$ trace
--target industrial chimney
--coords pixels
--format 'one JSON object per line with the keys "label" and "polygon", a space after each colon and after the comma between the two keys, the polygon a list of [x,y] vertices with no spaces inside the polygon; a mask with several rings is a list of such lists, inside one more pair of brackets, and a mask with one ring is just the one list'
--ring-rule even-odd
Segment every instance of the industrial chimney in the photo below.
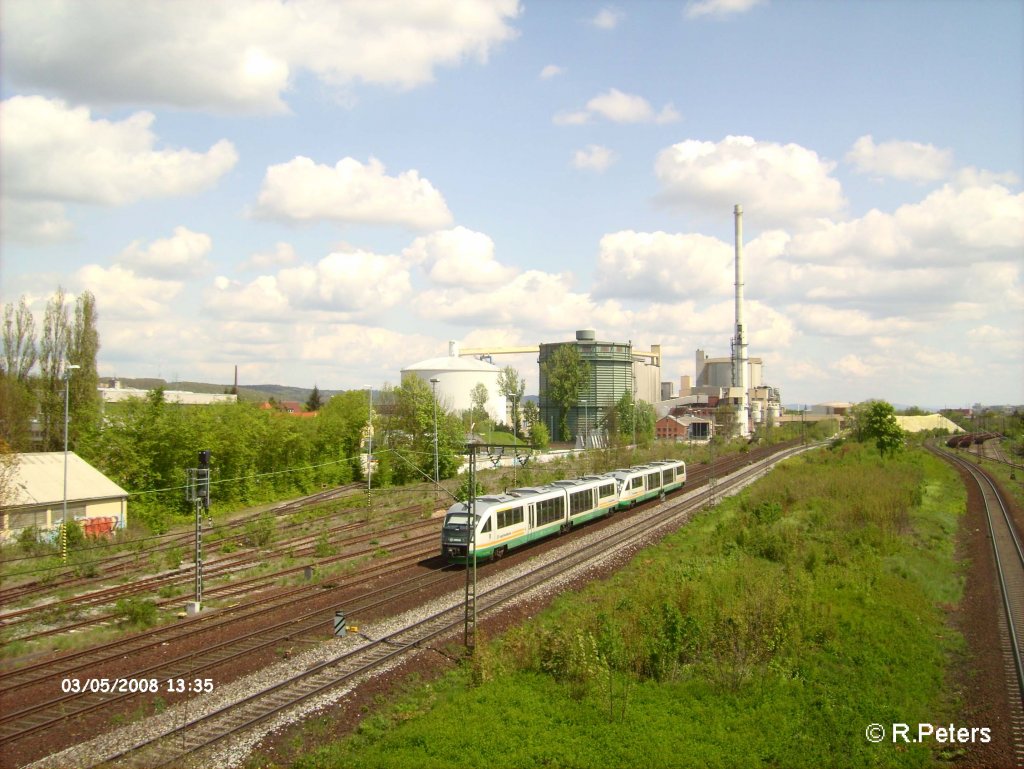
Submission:
{"label": "industrial chimney", "polygon": [[734,208],[735,228],[735,332],[732,348],[732,384],[741,390],[741,400],[736,412],[740,436],[749,436],[749,372],[748,351],[744,325],[743,299],[742,222],[742,205],[736,204]]}

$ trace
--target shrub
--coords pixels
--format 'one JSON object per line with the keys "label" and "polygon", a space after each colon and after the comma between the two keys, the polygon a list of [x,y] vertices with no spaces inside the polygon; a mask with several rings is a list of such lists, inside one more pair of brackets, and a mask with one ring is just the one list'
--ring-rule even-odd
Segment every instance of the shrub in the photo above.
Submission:
{"label": "shrub", "polygon": [[245,538],[246,543],[253,547],[267,547],[273,540],[275,532],[275,521],[273,517],[269,515],[264,515],[253,521],[248,522],[245,527]]}
{"label": "shrub", "polygon": [[157,619],[157,608],[155,603],[150,600],[132,598],[118,599],[115,608],[115,615],[123,622],[129,625],[142,628],[149,627],[155,624]]}

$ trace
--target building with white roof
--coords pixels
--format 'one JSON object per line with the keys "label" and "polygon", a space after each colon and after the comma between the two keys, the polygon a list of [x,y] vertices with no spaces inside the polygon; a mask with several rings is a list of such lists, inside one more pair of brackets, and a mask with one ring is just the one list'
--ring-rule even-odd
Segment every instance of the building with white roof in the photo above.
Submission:
{"label": "building with white roof", "polygon": [[[13,479],[13,493],[0,512],[0,540],[5,541],[15,536],[23,529],[33,526],[42,531],[55,529],[62,521],[64,498],[64,452],[40,452],[18,454]],[[127,492],[73,452],[67,452],[67,519],[80,521],[86,533],[97,533],[127,526]]]}

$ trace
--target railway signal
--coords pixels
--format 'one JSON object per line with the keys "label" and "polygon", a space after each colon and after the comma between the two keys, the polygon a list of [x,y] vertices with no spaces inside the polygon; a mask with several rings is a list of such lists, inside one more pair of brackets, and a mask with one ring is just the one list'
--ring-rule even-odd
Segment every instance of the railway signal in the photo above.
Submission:
{"label": "railway signal", "polygon": [[186,488],[187,501],[195,503],[195,599],[192,605],[187,606],[188,613],[198,613],[201,609],[203,586],[202,529],[204,512],[209,516],[210,500],[210,466],[211,450],[200,450],[198,454],[198,467],[187,469],[188,481]]}

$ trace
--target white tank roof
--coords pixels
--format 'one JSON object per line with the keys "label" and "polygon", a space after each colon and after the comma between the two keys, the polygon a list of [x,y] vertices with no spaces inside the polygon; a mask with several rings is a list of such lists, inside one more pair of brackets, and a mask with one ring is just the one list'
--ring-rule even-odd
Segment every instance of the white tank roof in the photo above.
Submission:
{"label": "white tank roof", "polygon": [[498,372],[498,367],[490,363],[473,358],[465,358],[453,356],[445,356],[425,360],[410,365],[404,368],[403,371],[465,371]]}

